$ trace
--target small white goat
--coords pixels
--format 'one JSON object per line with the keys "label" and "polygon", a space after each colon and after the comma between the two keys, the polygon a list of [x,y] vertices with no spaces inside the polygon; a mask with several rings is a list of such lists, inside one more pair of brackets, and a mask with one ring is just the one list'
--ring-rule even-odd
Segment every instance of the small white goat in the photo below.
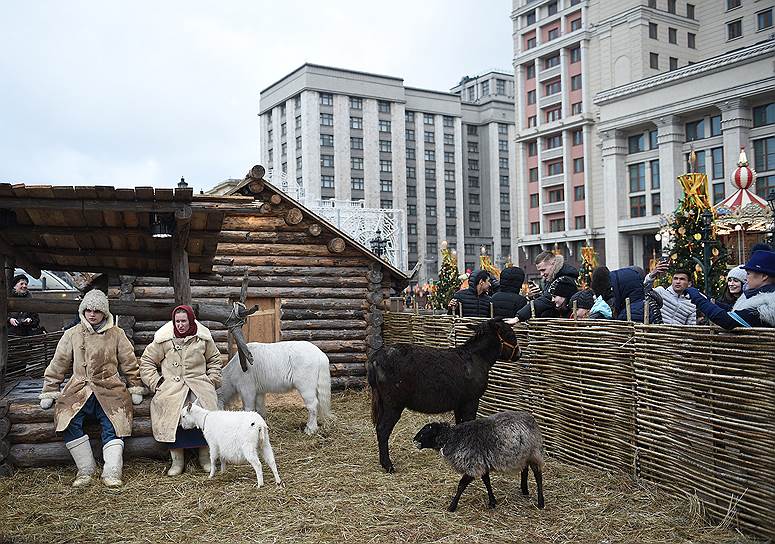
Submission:
{"label": "small white goat", "polygon": [[273,343],[247,343],[248,348],[253,356],[253,363],[246,372],[242,371],[236,353],[222,371],[222,385],[217,391],[219,408],[223,409],[225,403],[238,393],[242,399],[244,410],[255,410],[266,419],[265,393],[283,393],[296,389],[301,396],[308,411],[308,419],[304,432],[310,435],[318,431],[318,416],[325,421],[331,419],[331,381],[328,357],[315,345],[306,341],[284,341]]}
{"label": "small white goat", "polygon": [[181,409],[181,426],[185,429],[199,428],[203,433],[209,447],[211,468],[209,478],[213,478],[216,470],[215,465],[216,460],[220,459],[221,473],[225,472],[226,463],[249,463],[256,472],[258,487],[263,485],[262,465],[259,459],[258,450],[260,445],[264,461],[269,465],[277,485],[282,484],[276,465],[268,434],[268,427],[261,415],[255,412],[233,411],[209,411],[196,404],[188,403]]}

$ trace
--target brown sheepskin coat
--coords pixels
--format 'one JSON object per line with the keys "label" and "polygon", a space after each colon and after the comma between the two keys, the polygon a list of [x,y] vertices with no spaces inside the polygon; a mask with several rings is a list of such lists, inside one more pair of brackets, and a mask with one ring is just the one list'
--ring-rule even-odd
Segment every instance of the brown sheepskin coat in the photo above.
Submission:
{"label": "brown sheepskin coat", "polygon": [[[180,413],[190,391],[194,393],[201,406],[208,410],[217,410],[216,388],[221,384],[221,356],[209,330],[197,320],[197,335],[179,339],[174,337],[173,322],[169,321],[156,332],[152,343],[147,346],[141,357],[140,372],[142,380],[154,394],[151,404],[151,420],[154,438],[160,442],[170,443],[175,441]],[[164,380],[159,387],[159,381],[163,376]]]}
{"label": "brown sheepskin coat", "polygon": [[[44,373],[44,384],[40,398],[56,398],[54,417],[57,432],[63,431],[93,393],[113,425],[118,437],[131,436],[133,410],[130,393],[144,394],[148,392],[140,381],[138,364],[133,347],[123,330],[114,325],[114,320],[109,311],[107,298],[101,291],[91,291],[84,296],[79,309],[81,323],[65,331],[57,346],[54,356]],[[84,317],[86,307],[104,312],[106,319],[105,325],[97,333]],[[60,393],[60,386],[67,375],[72,375]],[[125,377],[127,385],[120,379],[120,374]]]}

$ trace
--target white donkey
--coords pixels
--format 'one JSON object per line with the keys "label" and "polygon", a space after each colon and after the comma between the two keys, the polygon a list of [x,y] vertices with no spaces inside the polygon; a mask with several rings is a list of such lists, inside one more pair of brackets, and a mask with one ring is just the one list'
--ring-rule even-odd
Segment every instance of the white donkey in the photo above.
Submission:
{"label": "white donkey", "polygon": [[265,393],[283,393],[295,389],[299,392],[308,411],[308,419],[304,432],[312,435],[318,430],[318,414],[324,420],[330,417],[331,378],[328,357],[314,344],[304,341],[287,341],[274,343],[247,343],[248,348],[253,356],[253,364],[248,366],[248,370],[243,373],[236,354],[222,370],[222,384],[218,392],[219,409],[237,393],[241,396],[244,410],[255,410],[266,418]]}
{"label": "white donkey", "polygon": [[265,462],[269,465],[277,485],[282,484],[276,465],[272,448],[269,439],[267,423],[257,412],[229,411],[209,411],[196,404],[186,403],[181,411],[181,426],[185,429],[200,428],[209,446],[211,468],[209,477],[213,479],[216,469],[216,460],[220,459],[221,473],[225,472],[226,463],[249,463],[255,471],[259,488],[263,485],[262,466],[257,452],[260,447]]}

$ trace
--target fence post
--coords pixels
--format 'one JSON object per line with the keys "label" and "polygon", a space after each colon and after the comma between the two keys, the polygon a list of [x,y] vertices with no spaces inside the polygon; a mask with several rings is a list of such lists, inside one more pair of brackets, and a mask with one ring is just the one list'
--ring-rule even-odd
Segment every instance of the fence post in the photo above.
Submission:
{"label": "fence post", "polygon": [[643,322],[646,326],[650,324],[649,309],[649,300],[647,299],[645,300],[644,301],[644,311]]}
{"label": "fence post", "polygon": [[535,300],[531,300],[530,302],[531,316],[533,318],[537,317],[536,316],[534,301]]}
{"label": "fence post", "polygon": [[625,300],[626,308],[626,317],[628,322],[632,321],[631,308],[631,304],[630,299],[628,296]]}

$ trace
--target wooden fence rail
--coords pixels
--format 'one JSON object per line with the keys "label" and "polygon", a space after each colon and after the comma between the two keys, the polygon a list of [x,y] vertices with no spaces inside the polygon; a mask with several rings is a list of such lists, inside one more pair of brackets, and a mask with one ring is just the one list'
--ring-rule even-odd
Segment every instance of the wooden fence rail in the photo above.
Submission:
{"label": "wooden fence rail", "polygon": [[[482,415],[508,409],[531,411],[542,426],[547,453],[561,461],[608,470],[618,470],[654,483],[671,492],[697,497],[711,522],[729,521],[744,531],[765,538],[775,538],[775,329],[750,329],[728,332],[709,327],[639,325],[625,322],[540,319],[515,327],[524,352],[520,361],[514,363],[498,362],[491,371],[489,386],[479,406]],[[385,344],[410,341],[442,348],[463,344],[470,334],[465,325],[480,319],[386,312],[383,333]]]}

